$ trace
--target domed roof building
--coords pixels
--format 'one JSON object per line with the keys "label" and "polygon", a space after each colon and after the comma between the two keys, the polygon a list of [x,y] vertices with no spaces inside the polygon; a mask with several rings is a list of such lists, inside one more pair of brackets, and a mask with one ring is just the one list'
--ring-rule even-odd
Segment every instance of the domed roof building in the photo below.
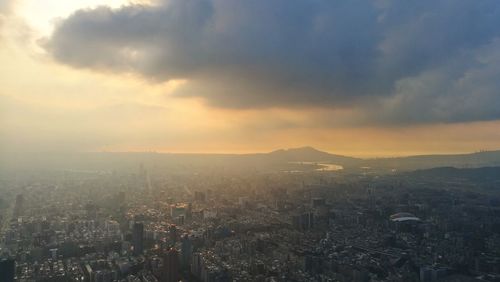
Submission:
{"label": "domed roof building", "polygon": [[393,222],[397,222],[414,221],[421,221],[420,218],[419,218],[414,215],[410,213],[404,212],[399,212],[401,213],[397,213],[390,216],[390,220]]}

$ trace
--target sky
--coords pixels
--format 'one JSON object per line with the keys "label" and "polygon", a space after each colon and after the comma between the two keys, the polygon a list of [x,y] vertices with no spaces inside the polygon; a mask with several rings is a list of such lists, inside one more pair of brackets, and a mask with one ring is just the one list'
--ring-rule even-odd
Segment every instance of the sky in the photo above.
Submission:
{"label": "sky", "polygon": [[334,153],[364,157],[394,156],[433,153],[458,153],[500,149],[500,1],[432,0],[408,1],[386,0],[315,0],[309,1],[269,0],[108,0],[17,0],[0,0],[0,152],[95,151],[133,151],[231,153],[264,152],[282,148],[309,146]]}

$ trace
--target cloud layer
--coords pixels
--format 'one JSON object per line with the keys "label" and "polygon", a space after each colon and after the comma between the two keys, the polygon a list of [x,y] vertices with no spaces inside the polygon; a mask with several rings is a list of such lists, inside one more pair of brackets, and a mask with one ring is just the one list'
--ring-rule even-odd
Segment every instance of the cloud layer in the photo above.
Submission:
{"label": "cloud layer", "polygon": [[389,123],[456,122],[500,119],[500,2],[493,0],[475,1],[463,0],[379,1],[357,0],[315,0],[311,1],[267,0],[173,0],[158,2],[155,6],[133,5],[118,9],[102,8],[78,11],[58,24],[53,34],[43,45],[58,62],[81,68],[87,68],[105,71],[137,73],[150,81],[167,81],[173,79],[185,79],[189,81],[176,95],[201,97],[214,106],[233,108],[300,107],[321,107],[350,109],[359,113],[361,122]]}
{"label": "cloud layer", "polygon": [[0,0],[0,28],[1,28],[5,19],[5,16],[10,12],[11,4],[12,4],[10,0]]}

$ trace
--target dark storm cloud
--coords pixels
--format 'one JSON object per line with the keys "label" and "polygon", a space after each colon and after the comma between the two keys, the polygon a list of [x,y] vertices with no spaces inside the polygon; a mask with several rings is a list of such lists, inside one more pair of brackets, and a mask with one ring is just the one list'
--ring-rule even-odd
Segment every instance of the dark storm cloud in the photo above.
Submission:
{"label": "dark storm cloud", "polygon": [[306,106],[347,107],[360,111],[366,118],[376,122],[391,123],[395,121],[405,123],[416,122],[488,120],[500,118],[499,52],[500,48],[500,2],[493,0],[476,1],[462,0],[423,0],[419,1],[317,0],[310,1],[268,0],[174,0],[161,2],[155,6],[130,6],[115,10],[104,7],[91,10],[81,10],[59,23],[52,37],[47,40],[45,47],[58,61],[77,67],[119,72],[135,72],[153,81],[165,81],[178,78],[191,80],[178,95],[203,97],[212,105],[227,107],[302,107]]}

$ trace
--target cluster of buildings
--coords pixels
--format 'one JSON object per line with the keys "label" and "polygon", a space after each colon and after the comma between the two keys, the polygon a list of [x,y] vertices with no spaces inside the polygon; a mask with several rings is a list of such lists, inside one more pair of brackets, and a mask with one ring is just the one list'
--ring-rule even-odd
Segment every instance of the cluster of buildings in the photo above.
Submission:
{"label": "cluster of buildings", "polygon": [[159,171],[146,172],[143,168],[141,172],[89,173],[55,173],[51,176],[31,177],[21,181],[17,178],[4,181],[4,194],[11,199],[11,205],[2,211],[0,276],[5,282],[16,281],[154,282],[195,281],[211,282],[246,281],[500,281],[500,206],[489,188],[477,183],[451,182],[416,179],[402,175],[383,176],[322,171],[302,173],[279,172],[271,173],[228,173],[211,171],[206,173],[167,173]]}

